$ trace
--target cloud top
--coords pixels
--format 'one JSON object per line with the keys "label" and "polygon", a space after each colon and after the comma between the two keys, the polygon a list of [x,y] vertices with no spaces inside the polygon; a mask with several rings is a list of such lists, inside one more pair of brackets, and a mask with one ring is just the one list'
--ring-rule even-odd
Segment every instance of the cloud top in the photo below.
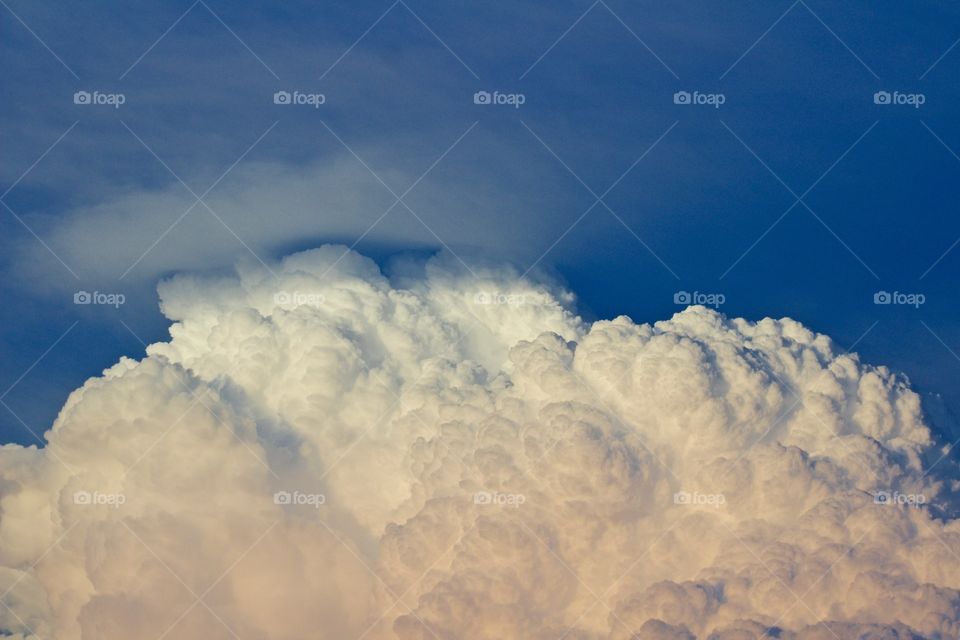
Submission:
{"label": "cloud top", "polygon": [[307,638],[718,638],[947,638],[960,634],[960,525],[949,514],[941,451],[906,380],[883,367],[874,367],[791,319],[748,322],[696,306],[649,326],[624,317],[587,324],[571,312],[571,294],[496,266],[468,273],[451,258],[438,257],[388,279],[371,260],[338,246],[327,246],[287,257],[270,272],[245,268],[228,277],[179,276],[160,285],[163,312],[172,320],[170,341],[151,345],[142,361],[123,360],[70,395],[42,449],[8,445],[0,449],[0,588],[5,592],[0,628],[15,638]]}

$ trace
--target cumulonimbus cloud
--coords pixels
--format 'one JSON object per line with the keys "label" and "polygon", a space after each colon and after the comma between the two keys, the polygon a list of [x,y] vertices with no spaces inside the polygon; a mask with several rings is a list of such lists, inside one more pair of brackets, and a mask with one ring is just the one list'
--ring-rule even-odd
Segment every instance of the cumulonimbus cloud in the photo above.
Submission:
{"label": "cumulonimbus cloud", "polygon": [[69,396],[42,449],[7,445],[0,452],[0,629],[16,638],[99,639],[507,638],[568,639],[689,638],[955,638],[960,631],[960,524],[939,506],[951,489],[933,469],[941,455],[915,394],[901,376],[861,361],[793,320],[734,320],[698,306],[659,323],[639,325],[624,317],[587,324],[570,311],[570,295],[497,268],[466,274],[437,257],[415,274],[388,280],[371,260],[335,246],[286,257],[273,271],[244,270],[229,278],[177,277],[160,285],[163,311],[172,321],[170,341],[151,345],[142,361],[125,359]]}

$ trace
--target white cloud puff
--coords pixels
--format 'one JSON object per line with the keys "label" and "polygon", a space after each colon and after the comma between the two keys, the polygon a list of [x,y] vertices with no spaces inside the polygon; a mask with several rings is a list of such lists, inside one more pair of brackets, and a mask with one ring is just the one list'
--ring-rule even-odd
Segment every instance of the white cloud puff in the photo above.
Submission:
{"label": "white cloud puff", "polygon": [[163,312],[173,321],[170,342],[153,344],[142,361],[125,359],[72,394],[40,449],[9,445],[0,449],[0,628],[14,638],[98,639],[507,638],[541,639],[834,638],[956,638],[960,631],[960,525],[943,508],[942,473],[928,472],[942,454],[905,379],[882,367],[872,367],[794,321],[765,319],[754,324],[695,306],[651,326],[624,317],[588,324],[570,312],[570,295],[499,268],[467,273],[442,257],[388,279],[373,262],[340,246],[288,256],[273,272],[244,270],[229,278],[177,277],[160,285]]}

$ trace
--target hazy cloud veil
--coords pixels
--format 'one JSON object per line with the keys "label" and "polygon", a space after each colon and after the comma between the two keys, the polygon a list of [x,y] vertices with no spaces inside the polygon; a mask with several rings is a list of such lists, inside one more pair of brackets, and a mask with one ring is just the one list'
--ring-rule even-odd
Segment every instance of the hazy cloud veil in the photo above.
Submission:
{"label": "hazy cloud veil", "polygon": [[228,278],[177,277],[160,285],[163,311],[173,322],[170,341],[151,345],[143,361],[123,360],[70,395],[42,449],[8,444],[0,453],[0,588],[8,592],[1,627],[15,638],[327,638],[761,638],[851,638],[956,637],[960,629],[960,526],[950,517],[935,519],[942,481],[926,470],[941,456],[905,379],[859,359],[791,319],[748,322],[694,306],[651,327],[624,317],[588,324],[570,312],[570,294],[522,279],[506,267],[469,273],[440,256],[389,279],[368,259],[333,245],[288,257],[272,270],[243,270]]}

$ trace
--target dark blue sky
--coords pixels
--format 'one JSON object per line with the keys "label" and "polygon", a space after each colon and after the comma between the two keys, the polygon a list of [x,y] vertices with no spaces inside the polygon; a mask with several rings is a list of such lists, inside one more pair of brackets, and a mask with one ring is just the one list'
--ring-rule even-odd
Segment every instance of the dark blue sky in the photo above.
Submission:
{"label": "dark blue sky", "polygon": [[[28,444],[49,427],[68,393],[123,355],[140,357],[143,344],[167,335],[154,292],[156,280],[179,270],[214,270],[331,241],[351,244],[384,262],[397,252],[449,249],[466,259],[504,259],[559,275],[579,297],[579,308],[589,319],[626,314],[641,322],[669,318],[677,291],[723,294],[726,314],[751,318],[790,316],[860,352],[865,361],[903,370],[922,393],[940,394],[952,412],[960,412],[960,332],[956,286],[960,255],[956,200],[960,185],[960,45],[960,6],[948,3],[782,1],[778,2],[386,2],[70,2],[53,5],[1,0],[0,49],[4,67],[0,105],[0,230],[4,275],[0,284],[0,437]],[[122,307],[72,304],[77,290],[125,294]],[[322,106],[273,104],[276,91],[324,94]],[[873,304],[877,291],[924,294],[922,306]],[[523,94],[523,105],[473,103],[477,91]],[[122,106],[73,103],[77,91],[123,95]],[[674,103],[678,90],[705,96],[722,94],[723,105]],[[876,104],[878,90],[905,104]]]}

